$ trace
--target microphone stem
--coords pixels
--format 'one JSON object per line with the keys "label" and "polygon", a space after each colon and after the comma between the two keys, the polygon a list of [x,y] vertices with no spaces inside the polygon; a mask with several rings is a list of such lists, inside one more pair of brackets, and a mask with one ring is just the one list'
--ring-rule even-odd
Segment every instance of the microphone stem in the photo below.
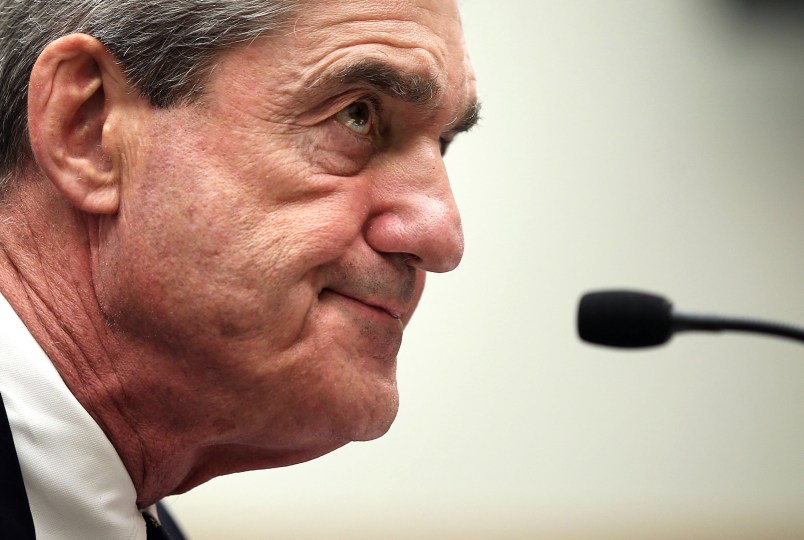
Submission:
{"label": "microphone stem", "polygon": [[736,318],[706,315],[691,314],[680,312],[674,310],[672,313],[673,331],[709,331],[713,332],[726,331],[739,331],[770,335],[789,338],[797,341],[804,342],[804,329],[783,323]]}

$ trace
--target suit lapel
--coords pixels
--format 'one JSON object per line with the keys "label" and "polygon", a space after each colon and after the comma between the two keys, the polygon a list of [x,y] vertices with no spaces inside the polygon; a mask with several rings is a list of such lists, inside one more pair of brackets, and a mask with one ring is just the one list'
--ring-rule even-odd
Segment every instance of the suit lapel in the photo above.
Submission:
{"label": "suit lapel", "polygon": [[0,529],[5,537],[21,540],[35,540],[35,531],[33,521],[10,427],[1,394],[0,397]]}

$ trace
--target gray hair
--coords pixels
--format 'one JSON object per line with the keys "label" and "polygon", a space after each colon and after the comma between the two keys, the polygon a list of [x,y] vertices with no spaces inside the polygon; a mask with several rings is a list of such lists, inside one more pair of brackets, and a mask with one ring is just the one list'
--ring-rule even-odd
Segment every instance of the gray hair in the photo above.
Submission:
{"label": "gray hair", "polygon": [[296,10],[299,0],[0,0],[0,195],[10,179],[32,160],[27,124],[27,99],[30,74],[38,56],[48,43],[70,33],[86,33],[100,40],[115,56],[128,79],[153,106],[162,107],[191,102],[201,93],[204,83],[217,55],[224,49],[279,30]]}

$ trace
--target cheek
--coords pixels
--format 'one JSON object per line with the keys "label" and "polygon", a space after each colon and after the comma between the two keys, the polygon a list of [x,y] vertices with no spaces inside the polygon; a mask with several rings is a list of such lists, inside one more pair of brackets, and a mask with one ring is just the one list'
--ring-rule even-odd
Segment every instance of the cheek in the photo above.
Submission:
{"label": "cheek", "polygon": [[127,182],[120,213],[113,222],[107,222],[101,243],[98,274],[108,314],[132,331],[150,333],[178,343],[184,340],[196,340],[199,333],[230,335],[248,331],[242,321],[253,320],[269,307],[265,305],[265,280],[260,278],[277,266],[277,251],[270,249],[273,239],[254,235],[257,218],[238,192],[217,181],[212,167],[200,156],[188,151],[187,147],[166,145],[164,152],[151,152],[141,170]]}
{"label": "cheek", "polygon": [[171,136],[185,145],[154,145],[162,151],[152,153],[124,194],[121,212],[116,221],[107,223],[97,273],[107,314],[120,321],[124,316],[131,324],[153,333],[160,333],[178,344],[205,332],[205,339],[236,337],[269,340],[272,347],[282,348],[291,344],[303,327],[305,316],[318,294],[316,268],[338,258],[353,245],[360,232],[368,207],[365,191],[357,182],[312,174],[291,160],[272,160],[273,153],[258,159],[246,159],[245,150],[232,159],[219,146],[210,147],[192,139],[190,144],[177,133]]}

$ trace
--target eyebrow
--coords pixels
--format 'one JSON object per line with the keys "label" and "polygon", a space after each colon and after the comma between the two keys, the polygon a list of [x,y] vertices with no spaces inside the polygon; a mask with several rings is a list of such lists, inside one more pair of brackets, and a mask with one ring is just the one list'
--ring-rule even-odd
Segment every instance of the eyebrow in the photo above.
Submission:
{"label": "eyebrow", "polygon": [[481,104],[477,101],[473,101],[466,109],[463,114],[452,125],[451,131],[455,133],[460,133],[467,132],[477,125],[480,120]]}
{"label": "eyebrow", "polygon": [[342,84],[349,85],[360,83],[371,85],[379,90],[405,102],[423,105],[433,104],[443,94],[443,89],[435,76],[428,77],[400,70],[379,60],[367,59],[343,68],[334,74],[333,78]]}
{"label": "eyebrow", "polygon": [[[443,87],[435,76],[426,76],[401,70],[380,60],[372,59],[366,59],[350,65],[334,73],[330,78],[343,85],[367,84],[386,94],[406,102],[435,108],[444,91]],[[478,123],[481,106],[477,101],[473,101],[467,107],[451,124],[450,132],[457,133],[468,131]]]}

